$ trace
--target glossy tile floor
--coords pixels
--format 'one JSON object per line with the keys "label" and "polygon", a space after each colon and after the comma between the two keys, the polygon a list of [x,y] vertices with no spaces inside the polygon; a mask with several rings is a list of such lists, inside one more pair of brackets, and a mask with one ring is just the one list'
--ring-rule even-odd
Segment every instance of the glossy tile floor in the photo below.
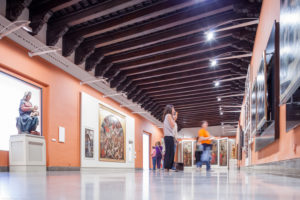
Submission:
{"label": "glossy tile floor", "polygon": [[0,199],[28,199],[32,200],[37,199],[52,199],[57,200],[74,199],[83,199],[120,200],[124,199],[131,200],[147,200],[151,199],[158,200],[173,200],[180,199],[184,200],[203,199],[228,199],[232,200],[239,199],[260,199],[265,200],[269,199],[276,200],[300,199],[300,179],[288,177],[265,174],[259,174],[234,171],[227,172],[227,171],[214,170],[214,172],[208,173],[204,171],[188,170],[184,172],[172,172],[168,173],[148,171],[120,170],[105,169],[96,171],[68,172],[27,173],[8,173],[0,172]]}

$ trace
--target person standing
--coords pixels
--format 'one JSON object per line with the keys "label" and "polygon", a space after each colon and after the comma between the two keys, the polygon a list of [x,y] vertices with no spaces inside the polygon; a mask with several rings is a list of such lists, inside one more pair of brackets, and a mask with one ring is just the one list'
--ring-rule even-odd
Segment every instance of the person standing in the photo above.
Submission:
{"label": "person standing", "polygon": [[211,170],[210,162],[211,158],[211,154],[210,156],[212,146],[211,143],[211,139],[212,141],[213,137],[211,137],[209,132],[207,130],[208,126],[208,122],[207,121],[203,121],[201,127],[202,128],[198,131],[198,135],[199,139],[200,140],[203,147],[203,152],[201,157],[201,161],[199,164],[200,169],[202,167],[202,163],[205,163],[206,165],[206,170],[209,171]]}
{"label": "person standing", "polygon": [[153,170],[156,170],[156,150],[155,146],[152,146],[152,150],[151,154],[152,160]]}
{"label": "person standing", "polygon": [[[175,112],[174,116],[173,116],[175,124],[174,129],[173,127],[174,137],[174,155],[176,155],[176,151],[178,140],[177,141],[178,135],[178,127],[176,121],[178,117],[178,112]],[[176,170],[176,167],[174,162],[172,169],[175,170]]]}
{"label": "person standing", "polygon": [[158,141],[156,144],[156,148],[155,146],[156,150],[156,157],[157,169],[160,169],[161,165],[162,155],[163,157],[162,153],[162,149],[163,149],[160,142]]}
{"label": "person standing", "polygon": [[173,105],[166,105],[163,115],[164,129],[164,139],[165,147],[164,166],[166,172],[167,172],[171,169],[172,169],[174,161],[174,132],[175,122],[173,117],[175,113],[175,110]]}
{"label": "person standing", "polygon": [[195,153],[196,163],[197,168],[200,168],[201,164],[201,158],[203,150],[203,147],[199,138],[200,137],[197,137],[196,142],[196,149]]}

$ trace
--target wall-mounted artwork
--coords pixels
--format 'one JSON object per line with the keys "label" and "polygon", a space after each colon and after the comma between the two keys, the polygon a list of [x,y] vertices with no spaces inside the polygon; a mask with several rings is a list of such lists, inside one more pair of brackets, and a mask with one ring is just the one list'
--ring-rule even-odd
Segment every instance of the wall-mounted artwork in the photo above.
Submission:
{"label": "wall-mounted artwork", "polygon": [[228,140],[226,139],[223,139],[219,140],[219,160],[220,158],[219,165],[222,166],[227,166],[228,164]]}
{"label": "wall-mounted artwork", "polygon": [[211,164],[214,165],[218,165],[218,142],[217,140],[213,140],[212,143],[212,145],[211,158],[212,156],[211,160]]}
{"label": "wall-mounted artwork", "polygon": [[257,84],[256,79],[253,84],[251,96],[251,134],[254,135],[256,134],[257,116]]}
{"label": "wall-mounted artwork", "polygon": [[184,166],[189,167],[193,166],[192,165],[192,147],[193,141],[184,141],[183,144],[183,156]]}
{"label": "wall-mounted artwork", "polygon": [[281,0],[280,21],[280,103],[286,103],[297,89],[299,88],[300,84],[300,19],[299,15],[300,11],[300,0]]}
{"label": "wall-mounted artwork", "polygon": [[266,98],[266,69],[265,54],[264,52],[263,56],[259,69],[257,76],[256,82],[257,86],[256,96],[257,102],[257,127],[256,127],[258,131],[262,126],[263,126],[266,121],[267,117],[266,116],[267,111]]}
{"label": "wall-mounted artwork", "polygon": [[85,128],[85,157],[88,158],[93,158],[94,156],[94,130],[87,128]]}
{"label": "wall-mounted artwork", "polygon": [[99,128],[100,132],[99,143],[99,160],[103,161],[118,162],[126,162],[126,129],[125,124],[126,126],[126,120],[125,116],[102,105],[100,105],[99,110]]}

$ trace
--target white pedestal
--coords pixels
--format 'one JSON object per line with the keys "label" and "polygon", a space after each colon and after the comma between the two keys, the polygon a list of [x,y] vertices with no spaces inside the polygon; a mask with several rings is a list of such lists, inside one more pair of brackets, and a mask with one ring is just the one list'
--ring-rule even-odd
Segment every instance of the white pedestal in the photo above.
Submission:
{"label": "white pedestal", "polygon": [[19,135],[13,135],[10,137],[9,156],[10,171],[14,172],[15,171],[46,171],[46,147],[45,140],[43,136],[39,136],[26,134],[21,134]]}

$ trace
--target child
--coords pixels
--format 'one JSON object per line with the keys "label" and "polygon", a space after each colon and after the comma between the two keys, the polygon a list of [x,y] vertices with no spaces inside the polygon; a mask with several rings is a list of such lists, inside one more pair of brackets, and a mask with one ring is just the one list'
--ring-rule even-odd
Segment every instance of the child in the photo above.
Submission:
{"label": "child", "polygon": [[152,158],[153,170],[156,170],[156,150],[155,146],[152,146],[152,150],[151,155]]}

